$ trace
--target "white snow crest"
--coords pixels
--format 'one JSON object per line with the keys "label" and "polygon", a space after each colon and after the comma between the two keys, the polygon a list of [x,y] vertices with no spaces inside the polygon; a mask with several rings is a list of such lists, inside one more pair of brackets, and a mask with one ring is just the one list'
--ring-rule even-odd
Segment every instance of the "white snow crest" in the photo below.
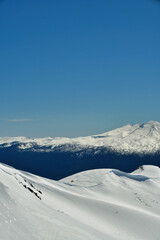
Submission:
{"label": "white snow crest", "polygon": [[160,168],[153,166],[143,166],[132,173],[125,173],[118,170],[110,169],[106,169],[92,170],[79,173],[58,181],[54,181],[23,172],[2,164],[0,164],[0,239],[7,240],[45,240],[104,240],[135,240],[140,239],[151,240],[155,240],[159,239],[160,233],[160,196],[159,192],[160,188]]}
{"label": "white snow crest", "polygon": [[34,150],[37,145],[39,148],[48,147],[50,151],[54,151],[55,148],[63,146],[63,151],[67,150],[74,151],[81,149],[85,149],[95,147],[93,148],[99,147],[103,147],[111,149],[117,151],[129,153],[154,153],[160,150],[160,123],[155,121],[151,121],[146,124],[141,124],[131,125],[129,124],[125,126],[99,135],[94,135],[86,137],[70,138],[62,137],[50,138],[52,137],[42,138],[37,138],[15,137],[0,137],[0,146],[3,147],[3,146],[8,147],[17,144],[20,149],[30,149]]}

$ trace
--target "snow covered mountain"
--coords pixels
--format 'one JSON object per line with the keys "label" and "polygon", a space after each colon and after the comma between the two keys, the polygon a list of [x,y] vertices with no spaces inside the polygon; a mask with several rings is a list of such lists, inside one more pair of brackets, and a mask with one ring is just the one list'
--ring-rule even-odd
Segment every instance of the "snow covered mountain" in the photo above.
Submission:
{"label": "snow covered mountain", "polygon": [[57,137],[55,138],[37,138],[31,139],[33,138],[19,137],[0,137],[0,147],[6,147],[17,146],[17,148],[21,150],[42,151],[56,151],[57,149],[63,151],[70,151],[75,152],[84,149],[90,149],[94,148],[94,149],[102,147],[109,149],[113,151],[116,151],[124,153],[154,153],[160,150],[160,123],[155,121],[151,121],[146,124],[141,124],[131,125],[129,124],[125,126],[99,135],[94,135],[86,137],[70,138]]}
{"label": "snow covered mountain", "polygon": [[45,240],[104,240],[158,240],[160,235],[160,169],[155,166],[144,166],[133,172],[131,174],[122,172],[118,170],[108,169],[91,170],[74,175],[58,181],[54,181],[47,179],[0,164],[0,239],[7,240]]}
{"label": "snow covered mountain", "polygon": [[142,165],[155,165],[160,167],[160,123],[153,121],[151,121],[146,124],[127,125],[123,127],[98,135],[94,135],[86,137],[70,138],[34,138],[34,139],[23,137],[0,137],[0,161],[4,163],[25,171],[48,178],[55,180],[57,180],[82,171],[101,168],[117,168],[122,171],[130,172]]}

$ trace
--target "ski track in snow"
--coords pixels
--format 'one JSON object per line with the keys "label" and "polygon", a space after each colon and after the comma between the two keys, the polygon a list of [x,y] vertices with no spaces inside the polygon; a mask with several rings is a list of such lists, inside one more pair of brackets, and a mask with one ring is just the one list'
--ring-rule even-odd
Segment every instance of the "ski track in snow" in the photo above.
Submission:
{"label": "ski track in snow", "polygon": [[58,181],[54,181],[18,170],[0,163],[0,239],[5,240],[45,240],[104,240],[160,240],[160,169],[155,166],[144,166],[129,174],[113,169],[105,169],[91,170],[79,173]]}

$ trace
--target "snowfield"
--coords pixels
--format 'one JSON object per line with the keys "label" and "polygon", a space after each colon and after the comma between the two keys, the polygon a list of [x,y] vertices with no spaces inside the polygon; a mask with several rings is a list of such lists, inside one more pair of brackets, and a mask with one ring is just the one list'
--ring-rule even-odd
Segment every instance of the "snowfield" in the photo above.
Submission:
{"label": "snowfield", "polygon": [[0,239],[5,240],[73,240],[160,240],[160,168],[153,166],[144,166],[133,172],[131,174],[112,169],[107,169],[91,170],[79,173],[58,181],[49,180],[26,172],[20,171],[0,163]]}
{"label": "snowfield", "polygon": [[23,150],[42,151],[53,151],[57,148],[61,148],[63,152],[64,151],[77,151],[83,149],[102,147],[105,147],[114,151],[122,152],[127,153],[154,153],[160,150],[160,123],[155,121],[151,121],[146,124],[141,124],[131,125],[129,124],[125,126],[99,135],[94,135],[86,137],[70,138],[62,137],[50,138],[52,137],[42,138],[37,138],[15,137],[0,137],[0,147],[10,147],[14,145],[17,145],[19,149]]}

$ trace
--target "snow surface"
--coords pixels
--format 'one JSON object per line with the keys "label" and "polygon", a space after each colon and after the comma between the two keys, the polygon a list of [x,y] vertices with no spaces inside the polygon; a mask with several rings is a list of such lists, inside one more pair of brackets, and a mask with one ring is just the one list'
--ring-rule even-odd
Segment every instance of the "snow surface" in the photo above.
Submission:
{"label": "snow surface", "polygon": [[[19,149],[25,150],[29,149],[33,151],[54,151],[55,148],[63,146],[63,151],[77,151],[80,149],[94,148],[99,147],[105,147],[116,151],[132,153],[153,153],[160,150],[160,123],[155,121],[151,121],[146,124],[141,124],[131,125],[129,124],[125,126],[99,135],[94,135],[86,137],[71,138],[59,137],[53,138],[49,137],[45,138],[37,138],[15,137],[0,137],[0,147],[9,147],[13,145],[18,144]],[[37,150],[37,146],[40,148]]]}
{"label": "snow surface", "polygon": [[20,171],[0,163],[0,239],[5,240],[73,240],[160,240],[160,168],[153,166],[143,166],[131,174],[112,169],[106,169],[92,170],[79,173],[58,181],[54,181],[30,174],[26,172]]}

